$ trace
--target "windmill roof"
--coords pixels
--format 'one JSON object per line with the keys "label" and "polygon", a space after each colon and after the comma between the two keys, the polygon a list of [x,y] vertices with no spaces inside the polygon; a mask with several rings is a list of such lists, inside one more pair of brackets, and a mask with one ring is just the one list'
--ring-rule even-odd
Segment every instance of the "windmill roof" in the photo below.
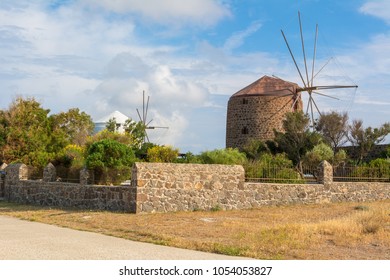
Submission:
{"label": "windmill roof", "polygon": [[[251,96],[263,95],[270,94],[277,94],[288,93],[288,92],[292,93],[292,90],[300,87],[295,83],[290,82],[274,77],[264,76],[232,95],[232,97]],[[295,89],[294,92],[295,94]]]}
{"label": "windmill roof", "polygon": [[129,119],[129,117],[118,111],[115,111],[102,118],[97,120],[96,123],[107,123],[110,119],[115,118],[116,122],[122,124],[124,124],[127,119]]}

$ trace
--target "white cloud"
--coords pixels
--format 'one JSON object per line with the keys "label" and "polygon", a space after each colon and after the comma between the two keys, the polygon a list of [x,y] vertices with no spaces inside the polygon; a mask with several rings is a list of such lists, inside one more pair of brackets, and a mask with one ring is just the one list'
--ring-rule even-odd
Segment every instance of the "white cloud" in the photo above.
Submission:
{"label": "white cloud", "polygon": [[[2,101],[5,107],[14,94],[32,95],[43,101],[43,106],[55,112],[78,107],[94,117],[99,118],[115,110],[119,110],[137,120],[136,108],[142,109],[142,91],[151,96],[150,103],[149,119],[153,118],[153,125],[168,126],[169,130],[150,131],[152,139],[161,144],[169,144],[199,149],[224,147],[225,106],[229,96],[264,75],[277,75],[284,79],[299,82],[296,72],[288,54],[283,55],[264,52],[235,52],[244,45],[246,40],[261,28],[259,21],[253,21],[243,30],[232,34],[224,41],[218,33],[219,43],[214,43],[214,35],[204,36],[204,27],[211,27],[230,16],[230,10],[218,1],[205,0],[193,1],[139,1],[105,0],[57,1],[60,6],[48,7],[48,1],[20,1],[0,2],[0,80],[4,93]],[[325,83],[334,82],[344,74],[352,77],[359,85],[359,98],[356,103],[364,102],[379,103],[386,99],[385,87],[389,88],[390,58],[390,34],[385,33],[374,36],[363,44],[354,44],[350,50],[336,54],[345,71],[328,66],[322,77]],[[149,31],[170,30],[181,27],[184,32],[178,32],[172,41],[165,37],[162,44],[159,36],[153,37]],[[333,108],[326,101],[320,108]],[[367,6],[366,13],[375,11]],[[140,30],[145,30],[149,36],[141,34]],[[216,98],[211,94],[218,94],[221,99]],[[372,115],[381,113],[377,109]],[[322,62],[318,58],[318,67]]]}
{"label": "white cloud", "polygon": [[245,30],[234,33],[232,36],[227,39],[223,47],[224,50],[229,53],[230,52],[235,49],[239,47],[243,44],[245,39],[260,29],[262,25],[260,22],[253,22],[250,26],[245,29]]}
{"label": "white cloud", "polygon": [[166,1],[154,0],[141,1],[135,0],[118,0],[114,1],[110,0],[102,0],[98,1],[90,0],[82,0],[85,4],[93,6],[99,6],[105,9],[121,14],[132,13],[141,15],[146,21],[150,21],[165,25],[186,25],[188,24],[200,26],[212,26],[224,18],[230,16],[230,12],[229,9],[216,1],[210,0],[188,0],[184,1],[180,0],[164,0]]}
{"label": "white cloud", "polygon": [[366,3],[360,7],[359,11],[364,14],[366,14],[374,16],[380,18],[390,24],[390,2],[387,0],[376,0],[372,1],[366,1]]}
{"label": "white cloud", "polygon": [[[183,141],[181,140],[186,133],[188,127],[188,122],[187,118],[183,116],[183,113],[178,111],[174,111],[167,115],[165,114],[160,114],[160,112],[154,109],[150,110],[150,112],[153,116],[153,119],[149,126],[155,127],[157,128],[147,131],[149,138],[155,143],[159,144],[175,146]],[[185,150],[180,152],[186,152]]]}
{"label": "white cloud", "polygon": [[[124,20],[120,19],[107,20],[104,15],[98,14],[80,9],[76,6],[65,6],[57,10],[49,10],[44,4],[38,5],[29,4],[22,9],[0,9],[0,26],[4,29],[13,34],[13,42],[24,42],[24,45],[16,44],[13,46],[17,48],[25,47],[21,54],[29,57],[34,56],[45,56],[74,55],[81,56],[108,55],[112,54],[111,48],[115,50],[119,46],[126,46],[129,41],[133,40],[134,23],[129,19]],[[18,32],[14,32],[17,27]]]}
{"label": "white cloud", "polygon": [[150,62],[140,57],[130,53],[122,53],[113,58],[108,64],[106,77],[101,82],[92,93],[95,101],[93,105],[95,117],[104,115],[115,109],[120,111],[128,115],[135,120],[139,119],[136,112],[136,108],[142,111],[142,92],[145,91],[146,95],[150,97],[150,104],[147,122],[153,118],[153,125],[169,127],[169,133],[162,131],[151,131],[151,140],[163,142],[173,145],[180,142],[187,125],[187,119],[186,115],[193,109],[206,103],[208,98],[209,92],[204,86],[193,81],[181,77],[180,74],[174,74],[169,66],[156,62]]}
{"label": "white cloud", "polygon": [[390,102],[386,101],[374,100],[368,96],[360,96],[356,99],[356,103],[361,104],[371,105],[388,106],[390,105]]}

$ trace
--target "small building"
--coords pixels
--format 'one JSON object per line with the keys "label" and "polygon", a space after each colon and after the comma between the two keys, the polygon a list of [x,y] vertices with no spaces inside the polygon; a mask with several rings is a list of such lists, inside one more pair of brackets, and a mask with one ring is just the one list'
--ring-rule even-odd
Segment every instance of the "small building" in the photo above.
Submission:
{"label": "small building", "polygon": [[98,119],[95,123],[94,121],[95,126],[94,133],[98,133],[98,132],[103,130],[107,127],[106,126],[111,119],[115,119],[115,120],[117,124],[117,131],[121,133],[125,132],[124,131],[124,125],[127,119],[129,119],[129,117],[122,113],[118,111],[115,111],[110,114],[100,119]]}
{"label": "small building", "polygon": [[228,101],[226,129],[226,147],[242,149],[250,139],[265,141],[274,139],[274,129],[278,131],[283,131],[283,121],[287,112],[302,110],[302,102],[301,95],[298,89],[301,88],[295,83],[290,82],[274,77],[264,76],[232,95]]}

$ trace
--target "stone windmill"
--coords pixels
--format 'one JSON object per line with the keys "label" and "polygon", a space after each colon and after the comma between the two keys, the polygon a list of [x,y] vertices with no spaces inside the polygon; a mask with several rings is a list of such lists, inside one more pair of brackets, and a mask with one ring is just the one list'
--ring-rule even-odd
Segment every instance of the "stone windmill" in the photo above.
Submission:
{"label": "stone windmill", "polygon": [[287,112],[302,110],[302,103],[301,96],[298,85],[275,77],[263,76],[263,77],[232,95],[229,100],[227,111],[226,144],[227,147],[241,148],[246,144],[249,139],[257,139],[263,141],[274,139],[274,129],[281,131],[283,127],[282,123]]}
{"label": "stone windmill", "polygon": [[274,129],[278,131],[283,131],[283,121],[287,112],[303,110],[302,93],[308,93],[308,102],[306,108],[306,113],[310,118],[311,126],[314,127],[315,120],[314,117],[315,111],[321,115],[319,108],[314,99],[315,94],[335,99],[339,98],[323,93],[322,91],[344,88],[357,88],[357,85],[315,85],[315,77],[322,71],[325,66],[315,73],[315,67],[317,46],[318,24],[316,27],[313,56],[310,74],[307,62],[300,13],[298,12],[302,49],[305,71],[305,78],[299,67],[284,33],[282,29],[281,31],[287,47],[303,84],[303,86],[274,77],[265,76],[232,95],[228,101],[226,133],[226,147],[241,148],[251,139],[265,141],[274,139]]}

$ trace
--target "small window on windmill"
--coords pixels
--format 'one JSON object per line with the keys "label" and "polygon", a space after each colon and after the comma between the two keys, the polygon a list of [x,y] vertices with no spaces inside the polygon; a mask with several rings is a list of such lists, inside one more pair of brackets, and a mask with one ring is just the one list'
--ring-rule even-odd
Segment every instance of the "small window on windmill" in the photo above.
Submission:
{"label": "small window on windmill", "polygon": [[241,134],[248,134],[249,132],[247,127],[244,127],[241,132],[243,133]]}
{"label": "small window on windmill", "polygon": [[243,97],[242,104],[248,104],[248,99],[244,98]]}

